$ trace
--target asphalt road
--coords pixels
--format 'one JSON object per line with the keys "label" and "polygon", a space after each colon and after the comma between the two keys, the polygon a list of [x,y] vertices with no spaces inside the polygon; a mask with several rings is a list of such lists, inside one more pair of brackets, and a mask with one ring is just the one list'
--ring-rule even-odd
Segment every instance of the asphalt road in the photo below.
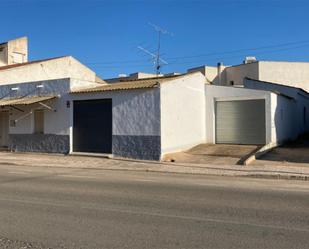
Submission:
{"label": "asphalt road", "polygon": [[247,178],[219,177],[123,171],[93,170],[56,168],[24,167],[0,165],[0,248],[128,248],[132,249],[149,248],[163,249],[168,248],[221,248],[249,248],[294,249],[309,248],[309,181],[268,180]]}

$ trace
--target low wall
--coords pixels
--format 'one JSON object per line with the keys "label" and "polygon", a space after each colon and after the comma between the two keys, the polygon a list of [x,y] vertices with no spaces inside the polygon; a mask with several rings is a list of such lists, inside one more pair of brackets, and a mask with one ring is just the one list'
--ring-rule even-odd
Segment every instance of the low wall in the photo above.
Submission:
{"label": "low wall", "polygon": [[143,136],[121,135],[113,135],[113,146],[112,151],[114,156],[138,159],[149,160],[160,160],[161,152],[161,141],[160,136]]}
{"label": "low wall", "polygon": [[11,151],[22,152],[34,152],[51,153],[55,153],[68,154],[70,149],[70,142],[69,135],[65,135],[43,134],[9,134],[9,148]]}

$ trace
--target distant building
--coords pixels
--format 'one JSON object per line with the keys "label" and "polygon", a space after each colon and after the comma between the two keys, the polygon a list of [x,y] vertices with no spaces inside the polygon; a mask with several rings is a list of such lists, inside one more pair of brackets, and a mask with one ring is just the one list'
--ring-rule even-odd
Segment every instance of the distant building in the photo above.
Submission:
{"label": "distant building", "polygon": [[28,46],[27,37],[23,37],[21,38],[20,38],[3,43],[0,44],[0,66],[9,65],[20,63],[24,63],[28,61]]}
{"label": "distant building", "polygon": [[189,69],[188,72],[199,71],[204,74],[207,80],[215,85],[232,86],[244,86],[244,79],[247,77],[253,79],[281,84],[295,87],[299,87],[305,90],[309,91],[309,62],[301,62],[267,61],[259,61],[249,58],[249,60],[245,60],[243,64],[232,66],[224,66],[219,62],[217,67],[203,66],[196,68]]}
{"label": "distant building", "polygon": [[126,74],[121,74],[117,77],[115,78],[105,79],[105,82],[110,83],[120,82],[125,81],[143,79],[156,78],[166,76],[176,76],[181,74],[179,73],[175,73],[159,74],[160,75],[150,73],[138,72],[134,73],[131,73],[131,74],[127,76]]}

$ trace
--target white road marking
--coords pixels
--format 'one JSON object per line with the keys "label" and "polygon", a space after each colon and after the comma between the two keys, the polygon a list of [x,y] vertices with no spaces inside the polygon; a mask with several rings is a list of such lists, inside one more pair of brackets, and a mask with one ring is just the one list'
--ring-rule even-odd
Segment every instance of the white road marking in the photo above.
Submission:
{"label": "white road marking", "polygon": [[145,179],[132,179],[133,181],[146,182],[157,182],[155,180]]}
{"label": "white road marking", "polygon": [[80,178],[95,179],[99,179],[99,177],[97,176],[91,176],[77,175],[58,175],[56,176],[63,177],[76,178]]}
{"label": "white road marking", "polygon": [[8,174],[30,174],[31,172],[17,171],[9,171]]}

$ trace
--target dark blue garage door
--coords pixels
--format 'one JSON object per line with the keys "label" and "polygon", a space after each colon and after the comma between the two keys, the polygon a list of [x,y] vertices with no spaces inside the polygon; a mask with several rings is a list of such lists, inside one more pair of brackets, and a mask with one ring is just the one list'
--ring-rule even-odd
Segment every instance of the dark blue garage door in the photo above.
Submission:
{"label": "dark blue garage door", "polygon": [[105,153],[112,153],[112,99],[99,99],[97,100],[90,100],[74,101],[73,120],[73,152],[82,152]]}

